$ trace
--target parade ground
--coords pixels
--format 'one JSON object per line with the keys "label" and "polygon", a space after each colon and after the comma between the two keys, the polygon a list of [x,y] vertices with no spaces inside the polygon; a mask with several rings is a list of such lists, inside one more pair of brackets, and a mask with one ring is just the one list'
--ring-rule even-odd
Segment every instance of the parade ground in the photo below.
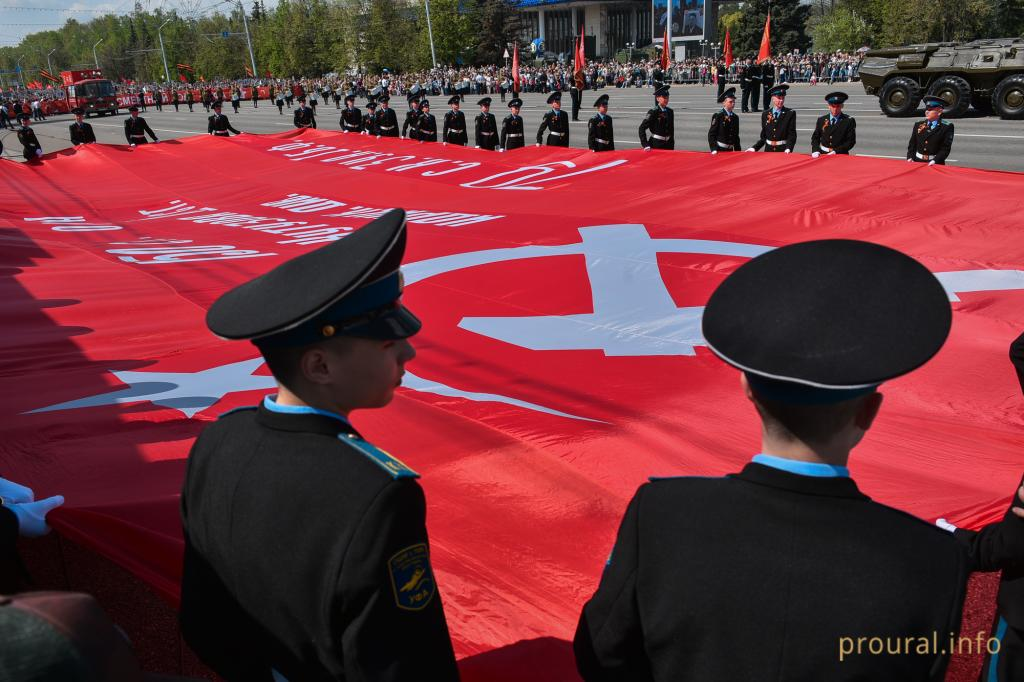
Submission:
{"label": "parade ground", "polygon": [[[843,111],[857,119],[857,144],[854,155],[904,160],[912,122],[923,118],[923,108],[915,118],[888,118],[880,112],[876,97],[865,94],[861,83],[792,85],[785,104],[798,112],[798,153],[809,153],[815,118],[826,112],[824,95],[838,89],[851,95]],[[972,110],[966,118],[955,119],[955,137],[949,165],[1024,172],[1024,155],[1013,152],[1024,145],[1024,121],[1002,120],[995,116],[980,116]],[[571,124],[570,141],[572,147],[586,147],[586,120],[593,115],[593,101],[601,94],[610,94],[609,114],[613,117],[617,149],[639,148],[637,129],[647,110],[653,105],[653,88],[605,88],[584,91],[579,121]],[[670,105],[675,111],[676,150],[708,152],[707,133],[711,115],[718,110],[715,86],[674,85]],[[162,140],[206,133],[207,114],[198,102],[191,113],[183,103],[175,113],[173,105],[164,105],[162,113],[151,105],[143,115]],[[282,116],[271,101],[260,101],[258,108],[243,100],[239,114],[234,114],[228,101],[222,109],[236,129],[252,133],[273,133],[292,128],[291,112],[286,106]],[[74,117],[60,114],[32,124],[46,154],[70,147],[68,126]],[[123,121],[126,111],[115,117],[89,118],[99,143],[125,144]],[[543,93],[522,93],[528,142],[533,142],[543,112],[548,108]],[[739,97],[735,109],[741,115],[740,135],[744,148],[756,141],[760,123],[759,113],[742,114]],[[333,102],[317,105],[317,127],[327,130],[340,130],[339,115]],[[12,130],[3,133],[4,157],[21,160],[21,149]],[[437,120],[440,135],[444,113],[449,109],[446,96],[430,97],[431,110]],[[472,133],[472,119],[478,111],[476,95],[468,95],[462,106]],[[508,109],[494,94],[491,110],[500,124]],[[391,103],[401,121],[407,107],[403,97],[394,97]],[[571,111],[571,98],[563,93],[563,109]],[[365,100],[359,99],[356,106],[365,109]]]}

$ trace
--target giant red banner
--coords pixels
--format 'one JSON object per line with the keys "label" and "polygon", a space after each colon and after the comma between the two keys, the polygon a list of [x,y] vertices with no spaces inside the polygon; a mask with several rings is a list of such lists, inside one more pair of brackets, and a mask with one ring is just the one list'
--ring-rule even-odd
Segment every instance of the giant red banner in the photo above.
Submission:
{"label": "giant red banner", "polygon": [[1024,440],[1022,399],[1006,348],[1024,326],[1024,200],[1021,175],[852,157],[631,151],[597,154],[574,149],[528,148],[505,154],[311,130],[266,136],[198,137],[132,148],[92,145],[47,156],[41,165],[0,164],[0,347],[1,474],[33,486],[39,495],[64,494],[68,503],[50,517],[59,532],[116,560],[174,601],[182,546],[176,505],[186,455],[195,434],[224,410],[256,403],[274,384],[251,344],[218,340],[204,327],[204,312],[220,293],[284,260],[350,233],[392,206],[409,212],[406,303],[425,322],[404,386],[390,407],[353,416],[362,433],[422,473],[434,559],[456,648],[468,678],[514,680],[515,662],[539,650],[571,669],[567,648],[581,607],[595,587],[626,503],[638,485],[653,475],[718,475],[739,469],[760,448],[756,414],[740,392],[738,375],[707,351],[699,331],[702,307],[716,284],[748,258],[785,243],[827,237],[865,238],[919,257],[944,283],[955,311],[952,333],[943,351],[918,372],[885,385],[882,415],[851,461],[852,474],[871,497],[933,521],[939,515],[971,528],[1000,517],[1021,474]]}

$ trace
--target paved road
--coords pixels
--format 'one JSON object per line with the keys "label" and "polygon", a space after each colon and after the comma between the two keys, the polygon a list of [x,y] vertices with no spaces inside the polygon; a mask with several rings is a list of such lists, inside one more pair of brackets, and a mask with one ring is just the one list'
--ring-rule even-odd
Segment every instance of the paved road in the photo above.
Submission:
{"label": "paved road", "polygon": [[[880,114],[876,98],[867,96],[858,82],[833,85],[794,85],[790,91],[787,104],[798,111],[798,152],[808,153],[815,118],[825,112],[824,94],[840,88],[852,96],[844,110],[858,120],[858,144],[854,151],[858,155],[904,159],[913,119],[891,119]],[[1005,121],[993,116],[973,116],[955,120],[956,135],[950,160],[951,165],[1018,171],[1024,171],[1024,121]],[[652,89],[606,89],[599,91],[585,91],[580,122],[572,123],[570,137],[573,147],[585,147],[587,119],[593,114],[592,104],[598,94],[607,93],[611,96],[610,114],[615,118],[616,143],[620,150],[639,147],[637,129],[640,121],[653,102]],[[676,114],[676,149],[708,151],[706,134],[711,114],[718,109],[715,87],[688,85],[673,87],[671,104]],[[177,113],[168,105],[159,113],[151,106],[144,116],[162,140],[205,133],[208,114],[197,104],[191,114],[183,104]],[[239,115],[233,115],[229,104],[224,108],[235,128],[254,133],[278,132],[292,127],[290,111],[286,108],[283,116],[267,101],[254,110],[250,102],[244,102]],[[34,125],[45,152],[52,152],[69,146],[68,127],[71,116],[58,116]],[[89,118],[100,142],[124,144],[122,114],[114,117]],[[525,93],[523,114],[527,123],[528,138],[535,134],[541,115],[547,108],[544,95]],[[756,139],[759,114],[741,114],[741,140],[746,147]],[[340,130],[338,113],[332,104],[318,106],[318,125],[323,129]],[[5,148],[4,157],[20,159],[20,147],[13,132],[0,131]],[[433,97],[430,102],[439,124],[447,108],[446,97]],[[469,120],[477,113],[476,96],[468,97],[462,108]],[[508,110],[495,95],[492,111],[500,121]],[[401,119],[406,103],[393,99]],[[570,99],[565,93],[563,101],[568,111]]]}

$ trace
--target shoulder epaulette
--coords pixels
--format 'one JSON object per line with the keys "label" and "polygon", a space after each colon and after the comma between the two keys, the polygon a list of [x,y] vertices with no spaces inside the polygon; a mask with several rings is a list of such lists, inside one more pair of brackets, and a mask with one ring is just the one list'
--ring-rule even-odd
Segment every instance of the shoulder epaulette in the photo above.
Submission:
{"label": "shoulder epaulette", "polygon": [[256,410],[258,406],[242,406],[240,407],[234,408],[218,415],[217,419],[221,419],[235,413],[242,411]]}
{"label": "shoulder epaulette", "polygon": [[351,446],[383,469],[395,479],[406,478],[420,478],[419,474],[411,469],[402,462],[385,451],[353,434],[340,434],[337,438]]}
{"label": "shoulder epaulette", "polygon": [[944,119],[941,119],[942,124],[945,125],[951,125],[953,124],[949,121]]}

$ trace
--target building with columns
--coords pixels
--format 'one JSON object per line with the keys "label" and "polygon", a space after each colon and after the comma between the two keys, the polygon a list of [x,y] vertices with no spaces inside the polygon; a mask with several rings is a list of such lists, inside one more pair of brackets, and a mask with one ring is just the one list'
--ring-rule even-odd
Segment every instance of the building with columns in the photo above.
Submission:
{"label": "building with columns", "polygon": [[651,44],[652,24],[652,6],[650,0],[519,0],[515,3],[520,7],[523,15],[523,37],[527,43],[536,37],[543,40],[545,51],[571,55],[574,41],[578,36],[582,25],[585,32],[585,48],[588,58],[607,58],[626,48],[629,42],[639,47]]}

